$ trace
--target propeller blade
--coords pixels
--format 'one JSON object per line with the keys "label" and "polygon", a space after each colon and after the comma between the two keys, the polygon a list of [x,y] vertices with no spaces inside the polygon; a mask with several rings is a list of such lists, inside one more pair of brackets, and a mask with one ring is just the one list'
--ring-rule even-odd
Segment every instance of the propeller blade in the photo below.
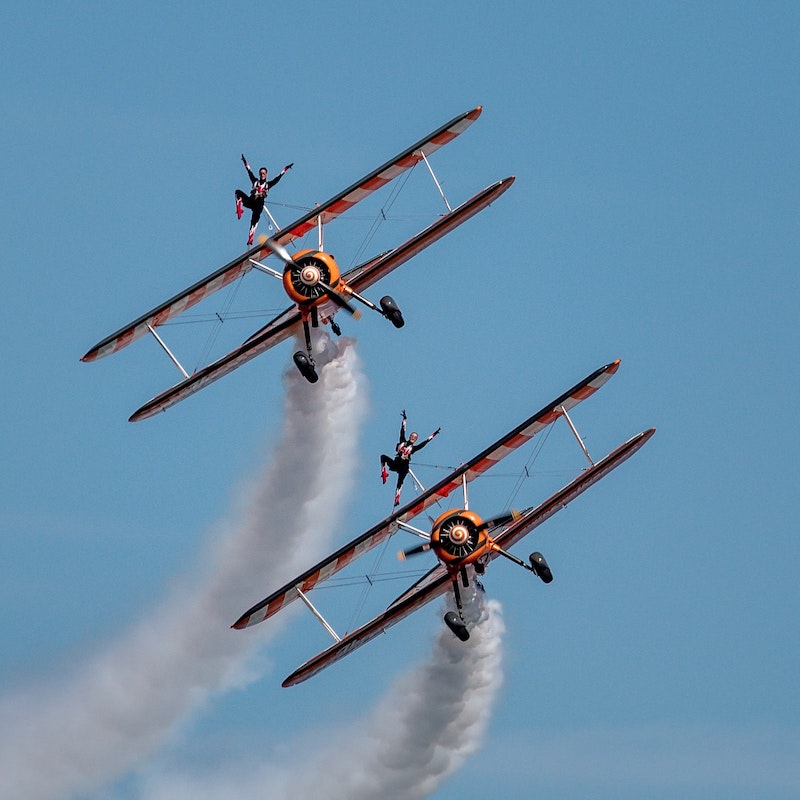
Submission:
{"label": "propeller blade", "polygon": [[266,247],[287,264],[292,265],[296,265],[289,251],[281,244],[274,239],[268,237],[264,243]]}
{"label": "propeller blade", "polygon": [[488,528],[503,525],[515,519],[519,518],[520,514],[518,510],[514,509],[509,512],[499,515],[490,520],[486,520],[479,526],[478,530],[484,530]]}
{"label": "propeller blade", "polygon": [[405,560],[410,556],[416,555],[428,551],[431,546],[427,541],[426,543],[421,544],[403,551],[399,551],[397,555],[398,560]]}
{"label": "propeller blade", "polygon": [[330,286],[320,280],[318,284],[333,302],[353,316],[357,319],[360,317],[360,312]]}

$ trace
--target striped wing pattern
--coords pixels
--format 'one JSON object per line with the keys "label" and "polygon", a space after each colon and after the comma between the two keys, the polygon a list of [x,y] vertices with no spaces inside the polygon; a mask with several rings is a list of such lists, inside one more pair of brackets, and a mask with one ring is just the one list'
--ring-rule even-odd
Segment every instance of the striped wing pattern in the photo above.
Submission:
{"label": "striped wing pattern", "polygon": [[82,357],[80,361],[91,362],[117,352],[148,333],[150,327],[154,328],[166,323],[200,302],[210,295],[232,283],[245,274],[253,267],[250,258],[259,255],[262,259],[272,252],[259,246],[226,265],[207,277],[143,315],[133,322],[99,342]]}
{"label": "striped wing pattern", "polygon": [[562,407],[569,410],[603,386],[618,369],[621,361],[617,360],[595,371],[543,409],[526,420],[478,455],[455,470],[438,483],[329,557],[293,580],[251,608],[234,623],[233,627],[239,629],[251,626],[272,616],[298,597],[297,587],[305,593],[343,568],[361,555],[384,541],[398,529],[400,522],[412,519],[459,487],[465,475],[467,482],[482,474],[558,418]]}
{"label": "striped wing pattern", "polygon": [[[276,238],[284,245],[304,235],[317,225],[319,218],[324,222],[332,220],[421,160],[424,153],[426,157],[459,135],[480,116],[482,108],[478,107],[460,115],[436,130],[354,184],[286,227]],[[94,361],[118,351],[147,333],[150,327],[154,328],[164,324],[245,274],[252,268],[252,260],[261,261],[271,254],[270,250],[259,244],[205,278],[145,314],[125,327],[107,337],[90,349],[80,360],[87,362]]]}
{"label": "striped wing pattern", "polygon": [[[381,634],[417,609],[445,593],[448,589],[451,581],[444,567],[439,564],[413,588],[396,600],[387,610],[303,664],[284,680],[283,687],[295,685],[306,680]],[[640,449],[654,433],[656,429],[649,429],[628,440],[537,507],[524,512],[520,518],[505,526],[505,530],[498,535],[492,534],[497,544],[505,550],[529,533],[610,472]]]}
{"label": "striped wing pattern", "polygon": [[[291,336],[302,317],[292,306],[238,347],[147,402],[131,416],[130,421],[139,421],[166,409],[191,395]],[[510,187],[514,179],[508,178],[492,185],[481,191],[452,211],[438,219],[427,228],[393,250],[352,269],[343,278],[357,291],[363,290],[485,208]],[[323,304],[321,309],[322,315],[328,315],[336,311],[332,304]]]}

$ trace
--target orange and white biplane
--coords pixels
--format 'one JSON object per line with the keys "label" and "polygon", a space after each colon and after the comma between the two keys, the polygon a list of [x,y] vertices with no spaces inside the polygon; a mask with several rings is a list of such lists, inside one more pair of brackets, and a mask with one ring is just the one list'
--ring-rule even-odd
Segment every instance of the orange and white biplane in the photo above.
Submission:
{"label": "orange and white biplane", "polygon": [[[294,361],[301,373],[312,383],[318,379],[312,349],[311,328],[328,323],[335,334],[341,332],[333,317],[340,309],[352,314],[358,313],[350,300],[355,300],[386,317],[396,328],[404,325],[402,313],[393,299],[386,295],[376,305],[359,293],[485,208],[508,189],[514,181],[513,176],[492,184],[455,208],[451,209],[427,157],[458,136],[481,115],[480,106],[453,119],[327,201],[316,207],[232,261],[96,344],[80,360],[90,362],[116,352],[148,333],[152,334],[182,374],[182,380],[145,404],[130,417],[130,421],[138,421],[164,410],[222,377],[261,353],[303,330],[306,348],[294,354]],[[323,250],[323,226],[416,164],[424,160],[448,210],[428,227],[402,244],[342,273],[333,257]],[[155,329],[254,269],[280,279],[292,304],[232,351],[189,375]],[[318,246],[290,255],[286,247],[316,228],[318,232]],[[271,255],[283,262],[282,269],[277,270],[263,263]]]}
{"label": "orange and white biplane", "polygon": [[[264,621],[299,597],[334,638],[334,644],[307,661],[284,680],[283,687],[298,684],[368,642],[417,609],[438,597],[452,592],[457,610],[445,613],[444,622],[462,642],[468,639],[470,622],[462,612],[462,590],[471,587],[492,559],[501,556],[532,572],[548,584],[552,579],[552,572],[541,553],[532,553],[527,563],[507,551],[511,546],[640,449],[655,432],[654,428],[643,431],[622,444],[598,462],[592,460],[569,415],[571,409],[602,387],[617,370],[620,362],[615,361],[600,368],[414,499],[319,563],[295,578],[244,613],[231,627],[242,629]],[[438,564],[392,603],[385,612],[340,638],[307,596],[317,586],[401,529],[420,537],[424,542],[400,554],[404,556],[431,550],[438,559]],[[469,508],[467,484],[563,416],[589,462],[589,466],[569,483],[538,506],[485,519]],[[413,526],[408,522],[459,487],[463,488],[463,506],[440,514],[433,522],[430,534]]]}

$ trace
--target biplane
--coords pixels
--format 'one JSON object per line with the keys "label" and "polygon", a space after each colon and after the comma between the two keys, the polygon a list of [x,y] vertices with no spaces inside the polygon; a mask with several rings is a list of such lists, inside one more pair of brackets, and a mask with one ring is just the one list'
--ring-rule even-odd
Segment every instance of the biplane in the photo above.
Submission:
{"label": "biplane", "polygon": [[[377,524],[246,611],[231,627],[242,629],[267,620],[299,597],[333,638],[334,643],[299,667],[283,681],[283,686],[291,686],[304,681],[376,637],[420,607],[443,595],[451,593],[457,610],[444,614],[444,623],[462,641],[468,640],[470,622],[463,614],[462,591],[472,587],[491,561],[501,556],[536,575],[547,584],[552,581],[552,571],[541,553],[534,551],[526,562],[509,552],[509,548],[640,449],[656,431],[653,427],[629,439],[599,461],[593,461],[569,414],[576,405],[593,394],[615,374],[621,362],[617,360],[598,369],[430,488]],[[411,533],[424,541],[402,553],[403,558],[431,550],[437,559],[437,564],[379,615],[346,635],[339,636],[308,597],[311,591],[365,553],[385,541],[399,530]],[[538,506],[504,513],[485,520],[469,507],[467,485],[561,417],[565,420],[589,462],[589,466],[569,483]],[[460,487],[463,491],[463,505],[439,514],[428,532],[413,526],[410,521]]]}
{"label": "biplane", "polygon": [[[355,301],[380,314],[398,328],[404,325],[402,312],[392,297],[385,295],[376,305],[361,294],[368,287],[488,206],[513,184],[514,176],[493,183],[455,208],[451,208],[427,157],[461,134],[481,115],[480,106],[454,118],[327,201],[318,206],[214,272],[99,342],[82,357],[82,361],[91,362],[120,350],[148,333],[152,335],[181,373],[182,380],[143,405],[130,417],[130,421],[137,421],[163,411],[232,371],[261,353],[303,330],[306,351],[297,351],[292,358],[303,376],[312,383],[317,381],[311,330],[326,323],[337,336],[341,331],[334,317],[339,310],[356,316]],[[334,258],[323,248],[323,229],[326,224],[419,162],[425,163],[448,210],[425,229],[395,248],[380,254],[342,273]],[[253,269],[279,279],[292,304],[237,347],[220,358],[190,374],[184,368],[156,330],[196,304],[245,275]],[[291,255],[286,247],[316,228],[318,236],[317,246]],[[282,262],[282,269],[276,269],[264,263],[272,255]]]}

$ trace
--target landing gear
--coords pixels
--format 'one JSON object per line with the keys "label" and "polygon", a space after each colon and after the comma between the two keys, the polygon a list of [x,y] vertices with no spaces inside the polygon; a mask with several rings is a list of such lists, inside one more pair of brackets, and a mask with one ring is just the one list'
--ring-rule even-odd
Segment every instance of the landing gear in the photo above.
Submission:
{"label": "landing gear", "polygon": [[[459,575],[453,575],[452,583],[457,612],[450,611],[445,614],[443,618],[446,625],[460,641],[464,642],[468,640],[470,635],[463,617],[461,593],[459,586]],[[469,581],[466,568],[462,567],[459,571],[461,582],[466,589],[469,585]]]}
{"label": "landing gear", "polygon": [[545,583],[549,583],[553,581],[553,575],[543,555],[539,552],[534,552],[528,557],[531,565],[531,570]]}
{"label": "landing gear", "polygon": [[404,325],[404,320],[401,311],[391,296],[386,295],[380,299],[380,305],[383,315],[397,328],[402,328]]}
{"label": "landing gear", "polygon": [[299,351],[294,354],[293,359],[294,362],[300,372],[306,379],[309,383],[316,383],[318,380],[318,375],[314,364],[305,353]]}
{"label": "landing gear", "polygon": [[456,612],[450,611],[444,615],[444,621],[447,626],[460,641],[464,642],[468,640],[470,636],[466,626]]}
{"label": "landing gear", "polygon": [[306,379],[309,383],[316,383],[318,378],[312,353],[312,346],[310,329],[309,324],[309,317],[310,315],[312,327],[318,327],[318,317],[316,308],[312,308],[310,314],[303,316],[302,321],[305,339],[306,349],[306,354],[298,350],[293,356],[294,362],[300,372]]}

